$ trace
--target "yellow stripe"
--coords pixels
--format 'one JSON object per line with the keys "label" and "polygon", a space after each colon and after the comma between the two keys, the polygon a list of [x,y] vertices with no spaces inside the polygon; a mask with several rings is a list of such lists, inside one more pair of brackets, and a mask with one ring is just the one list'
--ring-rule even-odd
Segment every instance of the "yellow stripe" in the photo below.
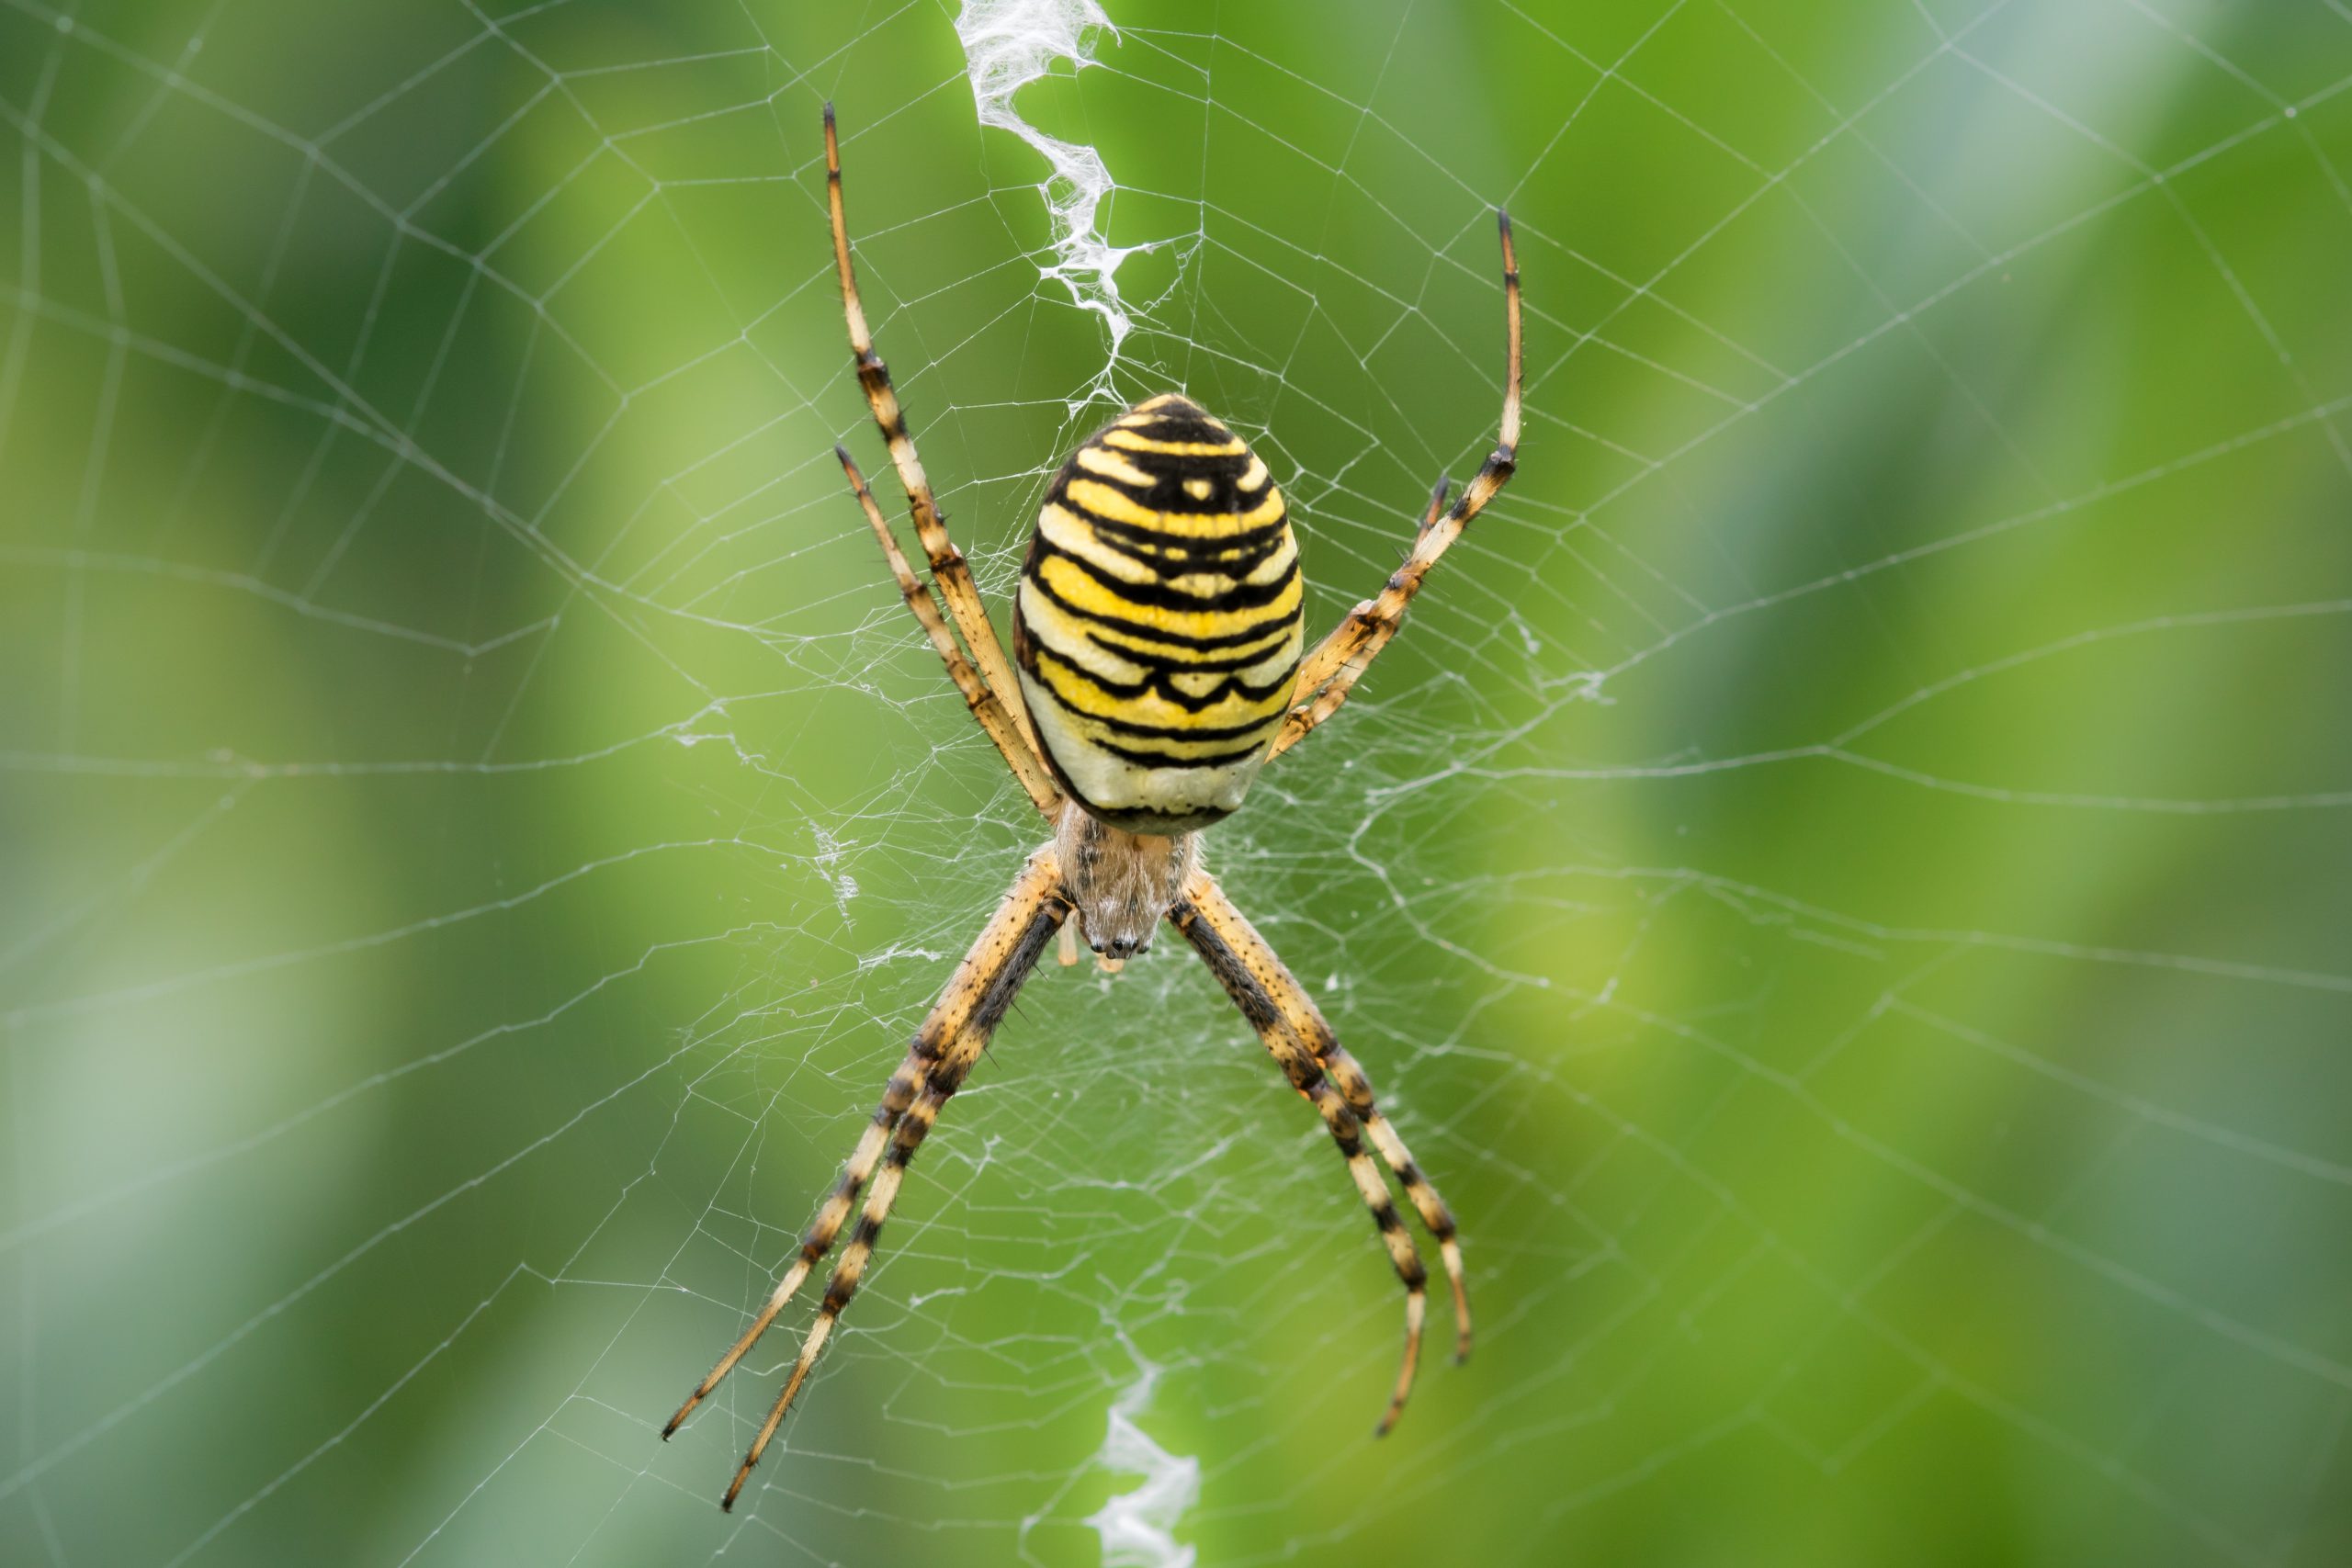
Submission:
{"label": "yellow stripe", "polygon": [[1068,559],[1050,556],[1040,565],[1038,576],[1047,588],[1082,615],[1125,620],[1151,629],[1198,639],[1229,635],[1236,627],[1279,615],[1295,615],[1302,601],[1302,580],[1296,576],[1272,602],[1242,610],[1215,607],[1195,611],[1182,611],[1130,602],[1115,594]]}
{"label": "yellow stripe", "polygon": [[1126,484],[1148,488],[1156,482],[1155,477],[1109,449],[1089,445],[1079,449],[1075,456],[1077,465],[1087,471],[1106,477]]}
{"label": "yellow stripe", "polygon": [[1240,455],[1247,450],[1245,443],[1236,436],[1222,443],[1188,442],[1167,442],[1143,436],[1131,430],[1114,427],[1100,437],[1104,444],[1136,451],[1171,456],[1226,457]]}
{"label": "yellow stripe", "polygon": [[1158,571],[1148,563],[1125,555],[1104,544],[1082,516],[1051,502],[1041,509],[1037,527],[1039,535],[1048,543],[1079,557],[1125,581],[1146,585],[1159,581]]}
{"label": "yellow stripe", "polygon": [[[1290,625],[1278,626],[1256,642],[1206,650],[1155,640],[1090,622],[1088,636],[1113,652],[1131,651],[1175,662],[1197,662],[1209,659],[1243,658],[1273,653],[1275,645],[1293,637],[1299,629]],[[1047,605],[1057,615],[1063,615],[1058,606]],[[1034,610],[1027,610],[1034,625],[1036,618]]]}
{"label": "yellow stripe", "polygon": [[1286,534],[1279,538],[1274,548],[1241,576],[1214,570],[1215,563],[1204,563],[1203,570],[1165,578],[1154,566],[1123,553],[1103,541],[1082,514],[1050,502],[1040,512],[1036,531],[1046,542],[1080,558],[1125,582],[1145,585],[1161,584],[1203,600],[1229,593],[1237,584],[1261,585],[1276,580],[1295,560],[1295,542]]}
{"label": "yellow stripe", "polygon": [[[1242,578],[1243,583],[1252,586],[1261,586],[1273,581],[1296,560],[1295,539],[1286,533],[1281,538],[1275,549]],[[1184,579],[1175,580],[1181,583]]]}
{"label": "yellow stripe", "polygon": [[[1124,659],[1121,647],[1105,642],[1094,629],[1097,624],[1071,615],[1024,582],[1019,592],[1019,615],[1033,643],[1102,679],[1126,684],[1140,682],[1149,671],[1145,665]],[[1177,650],[1195,660],[1202,656],[1188,650]]]}
{"label": "yellow stripe", "polygon": [[1073,479],[1064,491],[1071,503],[1102,520],[1187,539],[1216,539],[1269,525],[1284,515],[1284,503],[1279,491],[1270,487],[1264,498],[1247,513],[1197,513],[1159,512],[1142,505],[1119,490],[1091,479]]}
{"label": "yellow stripe", "polygon": [[1191,739],[1182,733],[1185,729],[1252,726],[1272,731],[1286,710],[1289,693],[1278,692],[1263,701],[1249,702],[1235,693],[1195,714],[1151,692],[1131,699],[1113,695],[1085,678],[1083,673],[1046,650],[1038,650],[1035,673],[1071,713],[1083,718],[1114,719],[1134,724],[1168,728],[1179,732],[1171,736],[1125,737],[1105,727],[1102,738],[1123,744],[1139,741],[1157,747],[1197,746],[1206,750],[1232,750],[1251,743],[1252,736]]}
{"label": "yellow stripe", "polygon": [[1023,582],[1019,591],[1019,611],[1033,638],[1065,657],[1093,669],[1089,657],[1098,654],[1107,662],[1102,673],[1130,682],[1142,678],[1142,665],[1126,663],[1127,657],[1175,664],[1197,663],[1213,659],[1259,659],[1262,663],[1278,663],[1287,657],[1283,649],[1303,640],[1295,624],[1278,624],[1252,642],[1206,650],[1135,634],[1073,614]]}

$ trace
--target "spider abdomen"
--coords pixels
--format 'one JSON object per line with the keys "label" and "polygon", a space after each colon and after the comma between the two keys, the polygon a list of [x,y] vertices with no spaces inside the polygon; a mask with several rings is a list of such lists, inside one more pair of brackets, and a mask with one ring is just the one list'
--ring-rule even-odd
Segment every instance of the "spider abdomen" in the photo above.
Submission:
{"label": "spider abdomen", "polygon": [[1095,817],[1134,833],[1171,834],[1207,826],[1238,807],[1291,702],[1302,648],[1302,583],[1283,500],[1262,461],[1222,423],[1189,400],[1171,393],[1140,403],[1077,449],[1046,491],[1015,602],[1014,643],[1021,685],[1050,766],[1067,792]]}

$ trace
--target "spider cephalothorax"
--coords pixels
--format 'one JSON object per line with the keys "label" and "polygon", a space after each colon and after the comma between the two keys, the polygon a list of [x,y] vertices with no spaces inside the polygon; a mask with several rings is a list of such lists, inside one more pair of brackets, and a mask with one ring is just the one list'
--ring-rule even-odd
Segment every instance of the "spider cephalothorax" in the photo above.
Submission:
{"label": "spider cephalothorax", "polygon": [[1178,902],[1184,884],[1199,862],[1198,840],[1192,832],[1169,835],[1136,834],[1108,824],[1073,800],[1064,804],[1056,823],[1054,846],[1073,921],[1091,949],[1115,964],[1148,949],[1153,931]]}
{"label": "spider cephalothorax", "polygon": [[1201,863],[1196,831],[1237,809],[1259,770],[1331,716],[1396,628],[1429,570],[1513,474],[1521,420],[1521,309],[1510,221],[1500,219],[1509,344],[1499,443],[1449,510],[1441,481],[1398,570],[1304,659],[1297,558],[1280,491],[1248,446],[1195,403],[1171,393],[1136,405],[1078,450],[1047,491],[1013,612],[1019,678],[1008,665],[963,558],[946,534],[885,365],[875,352],[852,275],[833,115],[826,107],[825,143],[832,242],[857,377],[901,480],[939,598],[913,572],[849,453],[836,452],[902,593],[982,728],[1055,830],[1031,856],[914,1037],[837,1182],[762,1310],[662,1430],[666,1439],[744,1356],[834,1246],[863,1194],[863,1208],[786,1380],[721,1504],[730,1508],[857,1289],[910,1162],[1057,931],[1068,944],[1072,917],[1109,968],[1143,948],[1162,919],[1185,937],[1327,1128],[1376,1225],[1407,1298],[1405,1357],[1378,1431],[1393,1426],[1413,1384],[1426,1312],[1426,1271],[1379,1168],[1385,1166],[1439,1247],[1455,1307],[1458,1359],[1471,1344],[1464,1268],[1453,1217],[1377,1105],[1368,1079],[1299,983]]}

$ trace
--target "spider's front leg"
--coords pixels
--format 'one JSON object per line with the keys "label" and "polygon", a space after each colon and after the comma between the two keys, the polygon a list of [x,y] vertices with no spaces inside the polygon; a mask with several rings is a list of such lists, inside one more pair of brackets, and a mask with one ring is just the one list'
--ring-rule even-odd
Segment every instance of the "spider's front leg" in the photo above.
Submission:
{"label": "spider's front leg", "polygon": [[868,1179],[875,1181],[861,1217],[786,1384],[721,1504],[729,1509],[786,1414],[860,1280],[909,1164],[946,1100],[957,1090],[1038,959],[1069,912],[1057,855],[1050,843],[1034,853],[915,1035],[831,1194],[821,1205],[794,1260],[752,1323],[670,1419],[662,1433],[665,1441],[751,1349],[820,1260],[830,1252]]}
{"label": "spider's front leg", "polygon": [[1442,508],[1446,487],[1442,480],[1403,562],[1375,598],[1360,603],[1342,624],[1303,660],[1292,709],[1270,749],[1269,761],[1283,754],[1338,710],[1369,664],[1396,635],[1407,608],[1439,559],[1514,475],[1521,427],[1522,355],[1521,285],[1509,216],[1497,211],[1504,273],[1507,335],[1505,386],[1498,445],[1449,511]]}
{"label": "spider's front leg", "polygon": [[828,203],[832,243],[848,335],[859,384],[905,490],[918,536],[950,615],[967,646],[978,673],[1010,717],[1010,728],[1017,736],[1028,727],[1023,700],[999,643],[965,557],[951,539],[920,458],[888,367],[876,351],[856,285],[846,223],[837,128],[831,103],[823,109],[823,135],[828,177]]}

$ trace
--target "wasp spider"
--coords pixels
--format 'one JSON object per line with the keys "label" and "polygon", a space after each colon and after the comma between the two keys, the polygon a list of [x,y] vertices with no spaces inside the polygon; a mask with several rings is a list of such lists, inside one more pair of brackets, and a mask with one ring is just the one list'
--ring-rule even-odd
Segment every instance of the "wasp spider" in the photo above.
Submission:
{"label": "wasp spider", "polygon": [[1393,1427],[1413,1383],[1426,1313],[1426,1270],[1372,1156],[1394,1176],[1438,1246],[1452,1291],[1460,1359],[1472,1338],[1456,1224],[1313,1000],[1202,864],[1197,832],[1238,809],[1257,772],[1329,718],[1389,638],[1430,568],[1513,474],[1521,422],[1521,302],[1510,223],[1498,211],[1509,348],[1498,446],[1450,508],[1441,481],[1399,570],[1303,659],[1302,585],[1283,497],[1249,446],[1199,406],[1172,392],[1138,404],[1077,449],[1046,493],[1012,612],[1016,672],[1008,666],[964,558],[949,538],[856,293],[845,226],[836,132],[830,105],[823,118],[831,238],[857,376],[897,470],[945,615],[910,566],[849,453],[836,453],[903,596],[979,724],[1051,827],[920,1028],[837,1181],[766,1304],[663,1428],[665,1439],[745,1356],[835,1244],[863,1192],[863,1208],[783,1388],[723,1499],[730,1509],[857,1289],[910,1163],[1056,934],[1067,964],[1080,932],[1110,970],[1144,950],[1163,918],[1193,947],[1269,1049],[1292,1086],[1317,1110],[1376,1224],[1407,1297],[1404,1359],[1378,1432]]}

